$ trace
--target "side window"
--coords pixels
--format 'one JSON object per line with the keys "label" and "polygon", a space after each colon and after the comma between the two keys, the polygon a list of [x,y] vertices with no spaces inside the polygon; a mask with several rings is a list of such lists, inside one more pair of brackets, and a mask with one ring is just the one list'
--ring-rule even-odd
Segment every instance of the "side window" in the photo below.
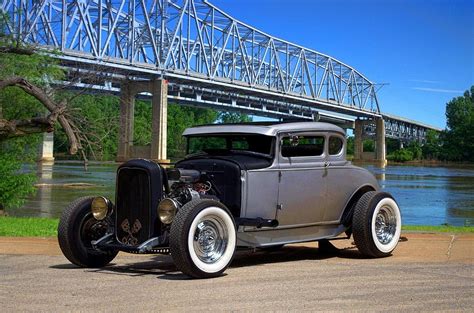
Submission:
{"label": "side window", "polygon": [[322,136],[291,136],[282,138],[281,153],[283,157],[293,157],[316,156],[321,156],[324,152],[324,144],[325,138]]}
{"label": "side window", "polygon": [[343,147],[343,141],[341,138],[332,136],[329,139],[329,154],[332,155],[338,155],[341,151]]}

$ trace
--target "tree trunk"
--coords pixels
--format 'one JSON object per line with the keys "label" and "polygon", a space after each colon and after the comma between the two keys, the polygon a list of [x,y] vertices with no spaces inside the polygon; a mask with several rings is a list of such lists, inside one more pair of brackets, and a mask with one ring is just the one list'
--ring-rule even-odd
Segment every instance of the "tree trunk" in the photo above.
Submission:
{"label": "tree trunk", "polygon": [[15,120],[9,121],[4,119],[0,119],[0,140],[3,140],[9,138],[27,135],[37,133],[49,132],[53,131],[54,125],[46,118],[33,118],[31,119],[19,120]]}
{"label": "tree trunk", "polygon": [[70,145],[69,152],[74,155],[78,150],[82,149],[81,142],[77,129],[72,122],[67,117],[65,104],[61,103],[55,103],[48,95],[45,91],[34,85],[22,77],[13,76],[0,81],[0,90],[10,86],[15,86],[20,88],[35,98],[43,104],[50,113],[46,118],[34,118],[27,120],[8,121],[3,119],[0,120],[0,140],[8,138],[35,133],[48,132],[52,131],[57,120],[65,132]]}

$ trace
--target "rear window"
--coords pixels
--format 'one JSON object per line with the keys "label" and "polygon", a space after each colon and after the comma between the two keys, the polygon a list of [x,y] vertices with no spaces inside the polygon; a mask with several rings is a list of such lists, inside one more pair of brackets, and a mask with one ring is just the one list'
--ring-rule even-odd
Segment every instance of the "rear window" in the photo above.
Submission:
{"label": "rear window", "polygon": [[188,137],[188,148],[187,153],[192,154],[202,152],[210,154],[237,151],[246,151],[270,155],[272,154],[272,143],[274,137],[262,135],[246,134],[238,135],[240,134],[220,134],[218,135],[213,135],[191,136]]}
{"label": "rear window", "polygon": [[322,136],[292,136],[288,137],[284,137],[282,143],[281,153],[283,157],[293,157],[316,156],[321,156],[324,152],[324,146],[325,138]]}

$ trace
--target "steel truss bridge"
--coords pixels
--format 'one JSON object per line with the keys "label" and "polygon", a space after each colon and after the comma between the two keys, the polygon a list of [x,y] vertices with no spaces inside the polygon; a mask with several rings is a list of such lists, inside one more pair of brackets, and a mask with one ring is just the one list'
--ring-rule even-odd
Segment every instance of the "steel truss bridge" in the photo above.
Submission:
{"label": "steel truss bridge", "polygon": [[[378,86],[355,69],[327,55],[274,37],[235,19],[205,0],[2,0],[0,8],[3,16],[2,32],[12,35],[23,42],[53,53],[65,67],[73,71],[84,73],[82,80],[71,84],[71,88],[89,88],[99,92],[119,91],[119,82],[124,79],[141,80],[164,78],[169,81],[169,98],[172,102],[220,109],[276,118],[314,119],[318,116],[351,122],[356,118],[384,118],[387,137],[407,140],[423,140],[427,130],[435,128],[420,123],[382,113],[376,95]],[[340,114],[335,116],[328,112]]]}

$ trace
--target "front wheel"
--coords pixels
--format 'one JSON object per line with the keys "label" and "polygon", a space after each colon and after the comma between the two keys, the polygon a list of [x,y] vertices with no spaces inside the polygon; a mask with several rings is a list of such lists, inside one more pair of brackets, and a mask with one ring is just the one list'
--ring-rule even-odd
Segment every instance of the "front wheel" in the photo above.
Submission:
{"label": "front wheel", "polygon": [[355,243],[358,249],[364,256],[373,257],[384,257],[390,255],[397,245],[401,234],[401,214],[398,205],[390,194],[385,192],[378,192],[372,191],[364,194],[358,201],[355,208],[353,218],[353,235]]}
{"label": "front wheel", "polygon": [[195,278],[208,278],[218,276],[224,272],[232,260],[235,251],[236,243],[236,229],[234,220],[228,210],[222,203],[212,200],[194,200],[184,205],[178,212],[171,226],[170,239],[170,249],[171,255],[177,267],[185,274]]}
{"label": "front wheel", "polygon": [[100,251],[93,248],[90,242],[100,238],[105,235],[108,227],[105,221],[98,221],[93,218],[91,211],[91,204],[94,197],[82,197],[71,203],[62,213],[58,227],[58,239],[59,245],[65,257],[72,263],[78,266],[96,268],[105,266],[114,259],[119,251]]}

